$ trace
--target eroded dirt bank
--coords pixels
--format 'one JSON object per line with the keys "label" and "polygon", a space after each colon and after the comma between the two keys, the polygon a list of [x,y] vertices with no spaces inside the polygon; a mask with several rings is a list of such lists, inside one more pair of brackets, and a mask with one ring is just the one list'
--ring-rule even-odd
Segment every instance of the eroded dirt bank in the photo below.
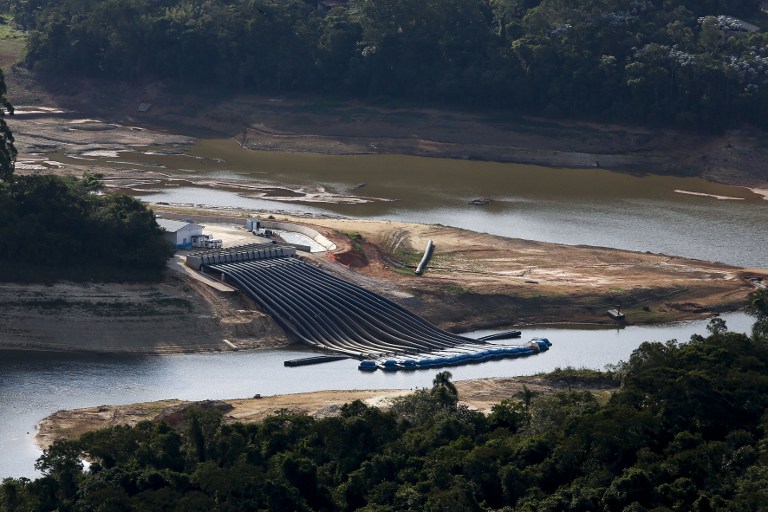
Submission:
{"label": "eroded dirt bank", "polygon": [[97,353],[152,354],[231,350],[235,347],[245,349],[278,346],[286,343],[285,336],[268,315],[261,313],[248,301],[237,294],[219,294],[177,272],[170,271],[164,282],[156,284],[89,284],[59,283],[51,285],[19,285],[8,283],[0,283],[0,298],[5,306],[0,325],[0,349],[92,352]]}
{"label": "eroded dirt bank", "polygon": [[[450,227],[393,222],[277,216],[282,219],[313,226],[336,243],[337,249],[331,253],[304,253],[302,257],[343,278],[384,295],[443,328],[456,332],[487,328],[508,328],[540,323],[614,325],[606,310],[620,303],[629,323],[640,324],[699,318],[743,307],[756,284],[768,278],[768,271],[747,270],[716,263],[621,250],[542,243],[476,233]],[[281,329],[248,298],[238,292],[224,292],[198,282],[180,269],[177,260],[170,263],[165,282],[151,285],[106,284],[0,285],[0,297],[6,308],[0,323],[0,348],[125,353],[165,353],[282,347],[290,342]],[[221,222],[205,222],[206,231],[225,240],[226,246],[259,241],[246,230],[241,217],[221,217]],[[413,269],[428,238],[436,244],[435,254],[424,276],[414,276]]]}

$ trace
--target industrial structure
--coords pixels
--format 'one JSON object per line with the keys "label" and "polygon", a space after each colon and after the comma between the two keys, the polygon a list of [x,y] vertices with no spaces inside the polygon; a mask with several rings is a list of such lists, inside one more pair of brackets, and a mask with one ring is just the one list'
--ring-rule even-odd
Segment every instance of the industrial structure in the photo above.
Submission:
{"label": "industrial structure", "polygon": [[165,231],[164,236],[167,241],[176,249],[183,248],[192,248],[192,237],[202,235],[203,226],[190,222],[165,219],[160,218],[156,220],[159,226]]}
{"label": "industrial structure", "polygon": [[203,226],[192,222],[166,219],[156,219],[159,226],[165,231],[164,236],[167,241],[176,249],[209,248],[222,248],[222,241],[214,239],[210,236],[202,233]]}
{"label": "industrial structure", "polygon": [[282,326],[290,337],[305,344],[362,359],[382,359],[381,368],[387,370],[399,368],[399,362],[390,358],[406,355],[415,362],[413,369],[418,368],[418,360],[431,367],[440,364],[461,364],[502,357],[518,357],[547,350],[549,342],[532,342],[524,347],[502,347],[445,331],[382,296],[334,276],[295,257],[295,249],[288,244],[250,244],[250,245],[190,254],[187,258],[187,266],[216,275],[236,286],[251,297]]}

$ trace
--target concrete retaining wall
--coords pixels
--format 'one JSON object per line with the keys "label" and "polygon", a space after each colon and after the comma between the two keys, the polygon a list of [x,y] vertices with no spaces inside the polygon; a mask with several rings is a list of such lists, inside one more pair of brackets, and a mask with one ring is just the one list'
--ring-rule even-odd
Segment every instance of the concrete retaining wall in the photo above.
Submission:
{"label": "concrete retaining wall", "polygon": [[199,271],[203,265],[208,265],[249,261],[286,257],[293,257],[296,253],[296,249],[292,247],[284,245],[277,245],[273,247],[266,247],[257,249],[251,248],[247,248],[243,250],[230,249],[226,249],[220,252],[214,252],[199,254],[191,254],[186,257],[186,265],[189,267]]}
{"label": "concrete retaining wall", "polygon": [[328,251],[332,251],[336,249],[336,245],[326,237],[315,230],[311,228],[297,224],[268,220],[263,220],[259,219],[261,223],[261,227],[265,229],[276,229],[300,233],[312,239]]}

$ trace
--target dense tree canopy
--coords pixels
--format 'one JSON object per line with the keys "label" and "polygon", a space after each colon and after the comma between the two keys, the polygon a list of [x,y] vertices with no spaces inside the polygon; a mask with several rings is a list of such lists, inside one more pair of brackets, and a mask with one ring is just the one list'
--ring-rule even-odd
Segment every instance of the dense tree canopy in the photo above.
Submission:
{"label": "dense tree canopy", "polygon": [[151,210],[138,200],[122,194],[95,195],[92,190],[99,185],[96,177],[87,175],[80,179],[41,175],[15,176],[8,181],[0,183],[0,240],[0,276],[3,280],[44,281],[63,279],[120,281],[158,279],[171,252],[170,246],[165,240]]}
{"label": "dense tree canopy", "polygon": [[14,138],[12,133],[5,120],[5,115],[12,115],[14,111],[13,107],[6,97],[7,90],[2,70],[0,70],[0,181],[7,182],[11,180],[15,169],[15,162],[17,151],[14,145]]}
{"label": "dense tree canopy", "polygon": [[[621,379],[621,387],[606,402],[587,392],[571,391],[549,396],[523,393],[524,400],[501,402],[487,416],[457,405],[449,373],[438,374],[432,390],[421,390],[396,401],[389,411],[368,407],[359,401],[343,406],[339,416],[320,419],[285,412],[257,424],[225,424],[217,407],[187,409],[185,420],[173,428],[164,423],[145,422],[133,427],[118,426],[85,435],[80,441],[56,442],[36,463],[44,475],[35,481],[6,479],[0,487],[0,508],[5,510],[114,511],[360,510],[479,511],[607,511],[680,510],[691,511],[764,511],[768,496],[768,339],[756,332],[752,337],[728,332],[720,322],[714,322],[709,337],[694,336],[689,343],[645,343],[613,374],[592,377]],[[93,462],[86,472],[80,460],[84,454]],[[756,318],[765,320],[768,313],[758,308]],[[566,378],[567,371],[558,371],[558,378]]]}
{"label": "dense tree canopy", "polygon": [[768,115],[768,34],[742,32],[724,15],[754,17],[759,15],[759,0],[588,0],[575,3],[562,0],[350,0],[347,5],[326,10],[313,0],[10,0],[16,22],[29,31],[27,63],[40,69],[126,79],[157,78],[194,84],[213,85],[233,91],[307,91],[337,94],[435,101],[517,109],[542,114],[684,126],[702,130],[716,130],[748,121],[766,127]]}

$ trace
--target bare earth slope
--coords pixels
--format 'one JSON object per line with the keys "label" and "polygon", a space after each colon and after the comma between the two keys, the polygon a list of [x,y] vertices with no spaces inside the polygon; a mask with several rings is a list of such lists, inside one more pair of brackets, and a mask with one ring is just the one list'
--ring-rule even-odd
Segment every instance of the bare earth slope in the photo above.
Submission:
{"label": "bare earth slope", "polygon": [[242,309],[251,306],[236,294],[217,295],[193,280],[171,271],[164,282],[157,284],[86,284],[60,283],[52,285],[21,285],[0,283],[0,300],[5,305],[0,325],[0,349],[72,351],[115,353],[171,353],[201,351],[232,350],[234,346],[240,348],[256,348],[286,343],[284,335],[268,316],[252,309]]}
{"label": "bare earth slope", "polygon": [[[759,279],[768,278],[768,272],[739,269],[716,263],[612,249],[541,243],[477,233],[441,226],[339,219],[286,219],[312,225],[337,243],[337,251],[303,256],[341,277],[382,294],[444,328],[458,332],[484,328],[504,328],[536,323],[614,323],[606,314],[607,309],[621,303],[630,323],[649,323],[701,317],[742,307]],[[0,298],[6,310],[0,321],[0,349],[68,350],[119,353],[164,353],[277,347],[289,343],[283,331],[248,298],[237,292],[219,291],[194,279],[174,262],[163,284],[78,284],[32,285],[0,284]],[[223,220],[221,224],[206,222],[206,230],[234,244],[254,240],[252,234]],[[423,277],[413,275],[413,261],[430,238],[437,244],[434,256]]]}
{"label": "bare earth slope", "polygon": [[[333,259],[346,265],[355,272],[345,271],[342,276],[364,275],[379,282],[360,282],[364,286],[384,290],[394,286],[415,298],[405,303],[437,324],[455,331],[538,323],[612,323],[605,311],[620,303],[631,323],[648,323],[698,317],[741,307],[758,280],[768,276],[768,272],[745,270],[717,263],[606,248],[562,245],[501,237],[442,226],[340,219],[311,219],[303,222],[332,229],[326,233],[340,245]],[[423,277],[414,277],[412,268],[397,266],[397,255],[405,253],[417,257],[405,258],[416,262],[429,239],[435,243],[434,255]],[[341,233],[360,235],[354,242]]]}
{"label": "bare earth slope", "polygon": [[[32,123],[20,119],[12,124],[23,153],[26,146],[46,153],[69,148],[68,138],[83,139],[84,133],[61,128],[60,119],[91,119],[103,125],[86,135],[94,138],[74,143],[96,144],[113,140],[110,133],[96,135],[96,130],[112,131],[118,124],[163,132],[152,144],[174,143],[199,136],[234,137],[245,146],[257,150],[335,154],[388,153],[535,164],[563,167],[601,167],[647,173],[699,176],[718,182],[768,189],[768,133],[747,128],[713,137],[671,130],[523,117],[510,112],[453,110],[448,108],[394,107],[315,97],[270,97],[251,95],[225,95],[198,90],[184,93],[160,83],[125,83],[36,75],[0,59],[0,66],[5,67],[9,100],[15,105],[60,109],[60,113],[37,112]],[[122,144],[146,145],[148,133],[136,134],[136,141],[124,137]],[[137,112],[140,103],[152,105],[147,112]]]}

